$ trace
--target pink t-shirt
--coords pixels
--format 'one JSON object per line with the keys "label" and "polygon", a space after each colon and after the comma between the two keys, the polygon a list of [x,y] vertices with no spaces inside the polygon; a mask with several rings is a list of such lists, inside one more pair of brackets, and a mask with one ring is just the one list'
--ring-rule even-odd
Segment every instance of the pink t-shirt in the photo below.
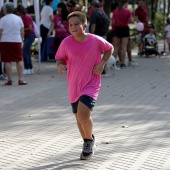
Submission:
{"label": "pink t-shirt", "polygon": [[68,21],[67,20],[65,21],[64,22],[59,14],[56,14],[53,19],[53,23],[55,24],[55,37],[62,37],[60,36],[64,37],[68,37],[66,36],[70,35],[68,25]]}
{"label": "pink t-shirt", "polygon": [[62,41],[58,50],[55,57],[57,59],[61,59],[66,62],[67,68],[68,91],[69,95],[69,99],[71,103],[73,103],[77,101],[82,95],[87,95],[91,97],[96,100],[97,100],[98,95],[101,87],[101,75],[99,75],[93,74],[93,69],[95,65],[101,61],[101,53],[112,49],[113,47],[111,44],[104,39],[96,35],[92,34],[88,34],[88,39],[83,42],[79,42],[74,39],[72,35],[67,37]]}
{"label": "pink t-shirt", "polygon": [[122,8],[120,11],[119,8],[115,8],[117,9],[113,12],[112,20],[115,20],[115,26],[118,27],[123,27],[128,25],[131,19],[132,15],[131,11],[130,10],[126,8]]}

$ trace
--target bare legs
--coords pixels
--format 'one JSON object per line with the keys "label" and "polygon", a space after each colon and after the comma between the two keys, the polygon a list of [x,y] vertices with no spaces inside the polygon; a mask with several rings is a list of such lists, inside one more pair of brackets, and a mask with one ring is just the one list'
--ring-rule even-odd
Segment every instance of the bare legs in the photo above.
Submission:
{"label": "bare legs", "polygon": [[138,50],[140,54],[143,50],[143,44],[141,43],[142,44],[138,44]]}
{"label": "bare legs", "polygon": [[129,39],[127,46],[127,53],[129,62],[132,62],[132,58],[131,49],[131,44]]}
{"label": "bare legs", "polygon": [[125,58],[127,49],[127,45],[129,40],[128,41],[129,37],[125,37],[121,38],[115,37],[115,49],[113,55],[116,56],[119,54],[119,59],[121,64],[124,64],[125,62]]}
{"label": "bare legs", "polygon": [[77,125],[80,133],[83,139],[92,139],[92,138],[93,122],[91,116],[91,112],[89,108],[81,102],[79,102],[78,106],[78,110],[76,114],[75,114],[77,122]]}
{"label": "bare legs", "polygon": [[[17,62],[16,65],[18,77],[18,80],[23,80],[23,74],[22,76],[23,66],[23,62],[21,61],[19,62]],[[8,81],[12,81],[12,67],[10,62],[5,62],[5,67],[8,78]]]}
{"label": "bare legs", "polygon": [[8,81],[12,81],[12,72],[11,63],[7,62],[5,62],[5,68],[8,79]]}
{"label": "bare legs", "polygon": [[23,73],[22,75],[23,67],[23,62],[21,61],[17,63],[16,64],[18,76],[18,79],[21,80],[23,80]]}
{"label": "bare legs", "polygon": [[168,43],[168,48],[170,54],[170,43]]}

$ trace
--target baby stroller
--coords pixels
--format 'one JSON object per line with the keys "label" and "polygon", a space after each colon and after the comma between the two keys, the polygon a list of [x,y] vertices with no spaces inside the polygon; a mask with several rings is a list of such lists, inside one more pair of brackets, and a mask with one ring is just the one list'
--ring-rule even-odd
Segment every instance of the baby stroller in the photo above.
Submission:
{"label": "baby stroller", "polygon": [[154,30],[154,26],[152,25],[147,25],[142,33],[143,50],[141,53],[141,55],[146,55],[144,56],[149,57],[149,55],[153,55],[153,54],[157,56],[158,54],[159,56],[158,48],[158,44],[156,39],[156,35]]}
{"label": "baby stroller", "polygon": [[144,37],[143,44],[143,52],[147,58],[148,57],[150,56],[148,55],[153,55],[153,54],[157,56],[159,55],[158,49],[158,45],[156,39],[155,39],[151,37]]}

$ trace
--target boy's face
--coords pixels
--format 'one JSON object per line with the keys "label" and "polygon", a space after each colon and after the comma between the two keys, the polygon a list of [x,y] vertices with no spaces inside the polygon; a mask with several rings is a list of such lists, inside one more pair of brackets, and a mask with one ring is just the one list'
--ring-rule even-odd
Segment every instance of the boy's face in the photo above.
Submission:
{"label": "boy's face", "polygon": [[83,26],[79,18],[77,17],[71,17],[68,22],[69,24],[69,30],[72,35],[77,37],[77,36],[81,35],[85,33],[85,30],[87,26],[86,24],[84,25]]}

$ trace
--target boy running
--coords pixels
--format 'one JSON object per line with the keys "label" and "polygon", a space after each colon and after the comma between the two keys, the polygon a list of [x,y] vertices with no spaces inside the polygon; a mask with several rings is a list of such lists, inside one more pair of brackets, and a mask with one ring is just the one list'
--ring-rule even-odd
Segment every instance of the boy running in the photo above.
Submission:
{"label": "boy running", "polygon": [[[72,110],[75,115],[77,121],[77,125],[81,135],[84,141],[83,149],[79,158],[83,160],[89,159],[94,155],[95,139],[93,133],[93,122],[91,116],[91,111],[92,111],[98,96],[101,86],[101,74],[107,61],[113,52],[113,46],[108,42],[104,39],[96,35],[88,33],[84,33],[87,27],[87,17],[82,13],[77,11],[69,14],[68,16],[69,30],[71,35],[65,38],[60,45],[55,57],[58,70],[58,73],[61,77],[67,70],[68,90],[69,98],[72,108]],[[101,60],[101,53],[105,54]]]}

